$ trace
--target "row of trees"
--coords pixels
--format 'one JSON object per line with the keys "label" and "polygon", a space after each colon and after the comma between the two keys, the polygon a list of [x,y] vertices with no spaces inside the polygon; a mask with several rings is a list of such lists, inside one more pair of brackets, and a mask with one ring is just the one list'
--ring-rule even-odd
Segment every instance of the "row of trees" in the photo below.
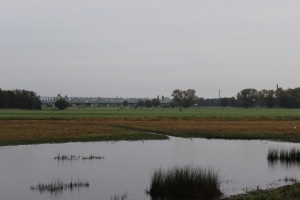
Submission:
{"label": "row of trees", "polygon": [[[236,97],[225,98],[207,99],[197,97],[194,89],[183,90],[175,89],[172,93],[173,98],[170,106],[175,107],[183,107],[185,108],[196,105],[199,106],[205,106],[242,107],[246,108],[255,107],[265,107],[270,108],[274,107],[283,108],[300,108],[300,86],[299,88],[289,89],[285,89],[279,88],[276,90],[268,90],[264,89],[259,91],[255,89],[251,88],[244,89],[239,92]],[[9,108],[32,109],[41,109],[41,103],[40,99],[35,92],[31,91],[21,90],[2,90],[0,87],[0,108]],[[153,98],[155,99],[141,100],[137,103],[137,107],[158,107],[160,104],[159,98]],[[68,102],[62,98],[57,101],[55,106],[59,109],[63,109],[69,106]],[[122,106],[127,106],[128,102],[124,101]]]}
{"label": "row of trees", "polygon": [[[138,101],[136,106],[139,107],[149,107],[147,108],[154,107],[158,107],[160,105],[160,101],[159,98],[155,98],[151,100],[150,99],[144,100],[142,100],[142,99]],[[123,104],[124,107],[128,106],[130,104],[126,101],[124,101]]]}
{"label": "row of trees", "polygon": [[273,108],[271,107],[288,108],[300,108],[300,88],[288,89],[285,90],[281,88],[276,89],[278,90],[268,90],[264,89],[260,91],[258,91],[255,89],[245,89],[238,93],[237,96],[237,102],[238,106],[244,107],[247,108],[257,106],[262,107]]}
{"label": "row of trees", "polygon": [[171,104],[172,107],[189,107],[194,105],[201,106],[211,106],[234,107],[242,107],[246,108],[255,107],[262,107],[271,108],[275,107],[282,108],[300,108],[300,88],[289,89],[285,89],[279,88],[276,90],[268,90],[264,89],[259,91],[255,89],[251,88],[241,90],[236,97],[224,98],[206,99],[202,98],[198,98],[196,95],[195,90],[192,89],[184,90],[175,89],[172,94],[173,100]]}
{"label": "row of trees", "polygon": [[36,93],[32,91],[20,90],[2,90],[0,87],[0,108],[11,108],[30,109],[41,109],[41,103],[40,99],[36,94]]}

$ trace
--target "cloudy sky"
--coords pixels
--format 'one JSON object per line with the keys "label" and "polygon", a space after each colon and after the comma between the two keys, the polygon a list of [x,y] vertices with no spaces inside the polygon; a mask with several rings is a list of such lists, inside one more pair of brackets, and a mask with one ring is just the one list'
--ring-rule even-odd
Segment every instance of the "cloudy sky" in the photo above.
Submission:
{"label": "cloudy sky", "polygon": [[300,0],[294,0],[25,0],[0,0],[0,89],[21,89],[32,90],[43,96],[55,96],[59,93],[70,96],[135,97],[155,97],[159,95],[170,96],[173,89],[195,89],[198,96],[207,98],[218,97],[219,88],[222,96],[234,96],[243,88],[274,89],[278,83],[282,88],[292,88],[300,86]]}

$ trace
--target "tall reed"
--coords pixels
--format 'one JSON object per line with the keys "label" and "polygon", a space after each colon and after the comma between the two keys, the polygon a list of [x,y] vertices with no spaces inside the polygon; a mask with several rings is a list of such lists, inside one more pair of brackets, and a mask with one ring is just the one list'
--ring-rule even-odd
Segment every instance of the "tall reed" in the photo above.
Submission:
{"label": "tall reed", "polygon": [[267,161],[273,162],[278,161],[283,162],[287,164],[292,163],[300,163],[300,149],[292,148],[290,149],[269,149],[267,159],[269,160]]}
{"label": "tall reed", "polygon": [[209,168],[210,169],[204,169],[197,167],[188,166],[180,167],[176,166],[168,170],[159,169],[155,170],[151,177],[150,188],[148,192],[152,197],[157,198],[166,198],[164,197],[173,198],[192,198],[207,199],[217,197],[221,195],[220,188],[220,179],[218,173]]}

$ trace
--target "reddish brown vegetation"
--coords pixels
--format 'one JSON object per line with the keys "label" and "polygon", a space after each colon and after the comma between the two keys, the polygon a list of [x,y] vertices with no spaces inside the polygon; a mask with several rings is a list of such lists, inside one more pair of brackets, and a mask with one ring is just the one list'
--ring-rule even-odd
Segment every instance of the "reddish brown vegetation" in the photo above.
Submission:
{"label": "reddish brown vegetation", "polygon": [[190,137],[224,138],[233,139],[276,139],[300,142],[300,121],[251,120],[237,120],[233,121],[223,120],[199,119],[169,119],[164,119],[87,119],[65,120],[0,120],[0,145],[37,143],[54,142],[83,141],[90,141],[120,139],[144,139],[148,137],[147,134],[143,134],[144,130],[177,136]]}

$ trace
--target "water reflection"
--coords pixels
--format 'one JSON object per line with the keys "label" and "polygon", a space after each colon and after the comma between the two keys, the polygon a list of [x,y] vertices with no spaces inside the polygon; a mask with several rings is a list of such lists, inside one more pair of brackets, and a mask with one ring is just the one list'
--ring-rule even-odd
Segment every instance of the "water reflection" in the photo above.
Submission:
{"label": "water reflection", "polygon": [[88,181],[84,181],[78,178],[77,180],[73,179],[72,179],[68,182],[64,182],[60,179],[57,179],[52,181],[48,183],[38,183],[37,185],[33,185],[29,188],[33,191],[37,191],[41,194],[44,193],[48,193],[53,197],[57,198],[65,191],[71,191],[69,192],[75,191],[75,190],[79,192],[82,189],[86,189],[89,187],[89,183]]}
{"label": "water reflection", "polygon": [[270,167],[275,167],[273,166],[278,165],[283,166],[288,168],[295,167],[299,167],[300,165],[300,149],[298,149],[294,147],[288,149],[286,148],[277,149],[279,148],[270,148],[268,151],[267,159]]}

